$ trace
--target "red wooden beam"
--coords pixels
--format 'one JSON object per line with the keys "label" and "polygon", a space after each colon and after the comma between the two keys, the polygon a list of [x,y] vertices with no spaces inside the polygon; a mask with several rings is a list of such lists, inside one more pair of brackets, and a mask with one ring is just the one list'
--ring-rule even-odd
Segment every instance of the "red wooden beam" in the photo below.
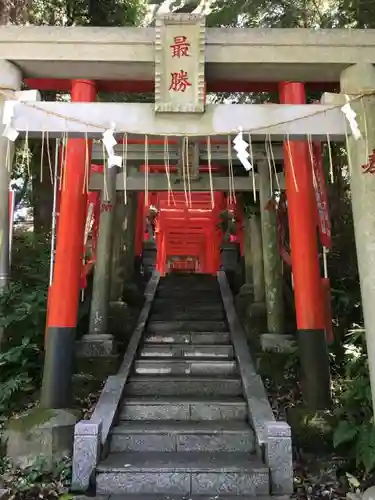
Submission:
{"label": "red wooden beam", "polygon": [[[260,82],[236,81],[216,80],[207,82],[207,92],[278,92],[278,82]],[[99,91],[115,93],[123,92],[132,93],[154,93],[154,81],[114,81],[100,80],[96,82]],[[66,79],[56,79],[52,78],[48,79],[31,78],[25,80],[25,84],[31,89],[35,89],[43,91],[71,92],[71,81]],[[325,92],[337,91],[339,88],[339,84],[334,82],[310,82],[305,84],[308,91]]]}

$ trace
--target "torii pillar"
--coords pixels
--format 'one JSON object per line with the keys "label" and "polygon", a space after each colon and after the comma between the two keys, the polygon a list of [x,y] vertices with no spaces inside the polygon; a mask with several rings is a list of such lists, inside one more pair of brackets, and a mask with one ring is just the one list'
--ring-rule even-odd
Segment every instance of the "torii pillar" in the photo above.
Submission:
{"label": "torii pillar", "polygon": [[88,357],[92,357],[112,355],[115,349],[113,334],[108,333],[108,318],[110,294],[110,287],[114,223],[114,215],[116,199],[116,183],[118,170],[115,166],[107,170],[104,169],[103,176],[107,176],[108,193],[103,189],[101,195],[101,211],[99,225],[99,233],[97,247],[97,259],[94,272],[93,290],[91,303],[90,316],[89,333],[83,337],[82,342],[84,347],[81,354]]}
{"label": "torii pillar", "polygon": [[[375,67],[371,64],[358,64],[345,69],[340,76],[341,92],[349,96],[349,98],[368,93],[365,97],[352,101],[351,106],[357,114],[356,118],[362,137],[356,140],[352,137],[348,137],[347,148],[350,177],[351,196],[358,263],[366,339],[372,397],[373,411],[375,411],[375,272],[375,173],[365,173],[366,167],[375,164],[375,98],[374,94],[375,84]],[[347,99],[343,96],[333,96],[338,105],[338,98],[341,98],[341,104],[345,104]]]}
{"label": "torii pillar", "polygon": [[[90,173],[92,141],[87,145],[85,139],[69,139],[66,153],[67,157],[61,199],[53,282],[50,292],[49,311],[47,329],[46,350],[41,399],[41,407],[56,409],[69,407],[71,396],[71,382],[79,301],[80,281],[82,267],[84,234],[87,204],[86,177]],[[72,84],[72,101],[81,102],[91,102],[96,100],[96,87],[94,82],[86,80],[74,80]]]}
{"label": "torii pillar", "polygon": [[273,203],[273,195],[272,180],[275,178],[273,172],[270,172],[268,162],[265,160],[258,163],[258,167],[260,186],[259,190],[262,234],[263,257],[265,290],[265,297],[267,316],[267,329],[269,334],[284,334],[284,312],[282,263],[279,251],[277,221],[274,207],[269,205]]}
{"label": "torii pillar", "polygon": [[[287,195],[289,227],[297,325],[297,334],[302,373],[302,387],[305,399],[308,405],[314,410],[325,409],[330,405],[330,377],[328,351],[326,343],[324,311],[325,307],[320,273],[317,237],[317,219],[313,183],[312,166],[307,142],[302,141],[289,141],[284,143],[284,156],[286,191]],[[280,102],[284,104],[306,104],[304,83],[285,82],[280,84]]]}
{"label": "torii pillar", "polygon": [[[14,151],[14,143],[1,136],[4,130],[3,119],[4,104],[6,97],[0,92],[0,293],[7,285],[9,281],[9,243],[9,186],[10,176],[9,167],[13,161]],[[18,68],[6,60],[0,61],[0,91],[11,93],[18,91],[21,87],[22,79],[22,74]],[[0,330],[0,345],[3,336],[1,328]]]}
{"label": "torii pillar", "polygon": [[[86,177],[90,172],[91,158],[91,142],[87,145],[85,139],[68,139],[63,185],[61,198],[53,281],[49,294],[49,307],[46,332],[46,347],[40,407],[35,407],[19,417],[11,419],[8,424],[7,455],[14,465],[23,468],[33,465],[39,456],[45,457],[47,468],[71,453],[73,431],[78,415],[71,407],[71,382],[73,370],[74,353],[80,289],[87,204]],[[72,101],[94,101],[96,97],[96,87],[92,81],[76,80],[72,82]]]}

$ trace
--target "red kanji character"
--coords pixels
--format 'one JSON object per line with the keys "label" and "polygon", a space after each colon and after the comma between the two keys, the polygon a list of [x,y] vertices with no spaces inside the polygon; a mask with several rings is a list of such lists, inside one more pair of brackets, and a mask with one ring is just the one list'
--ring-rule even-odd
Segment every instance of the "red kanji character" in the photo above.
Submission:
{"label": "red kanji character", "polygon": [[364,165],[362,165],[363,173],[367,173],[374,174],[375,172],[375,150],[373,150],[371,155],[369,155],[369,159],[368,164]]}
{"label": "red kanji character", "polygon": [[177,92],[185,92],[187,88],[193,85],[189,82],[188,77],[188,73],[185,71],[181,70],[178,72],[172,72],[171,75],[171,83],[169,89],[170,90]]}
{"label": "red kanji character", "polygon": [[190,57],[189,51],[190,45],[187,40],[187,36],[177,36],[175,37],[174,38],[174,44],[170,45],[170,48],[172,48],[172,57],[178,57],[176,58],[185,57]]}
{"label": "red kanji character", "polygon": [[101,211],[104,212],[108,212],[112,210],[113,206],[111,203],[107,203],[106,202],[102,203],[101,207]]}

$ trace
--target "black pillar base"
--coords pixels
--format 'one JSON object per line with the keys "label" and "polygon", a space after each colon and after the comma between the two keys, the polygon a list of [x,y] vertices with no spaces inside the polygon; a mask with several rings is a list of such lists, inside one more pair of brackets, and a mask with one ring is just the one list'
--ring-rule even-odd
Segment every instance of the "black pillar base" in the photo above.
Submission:
{"label": "black pillar base", "polygon": [[71,403],[72,395],[72,386],[71,386],[73,370],[76,329],[73,327],[51,327],[47,329],[46,349],[40,407],[45,408],[54,409],[69,408]]}
{"label": "black pillar base", "polygon": [[308,407],[312,410],[323,410],[328,409],[331,405],[331,385],[329,361],[325,330],[298,330],[297,333],[298,346],[300,359],[302,380],[301,381],[303,397]]}
{"label": "black pillar base", "polygon": [[235,272],[237,269],[240,255],[239,254],[239,245],[236,243],[228,243],[221,246],[221,267],[224,271],[229,272],[227,271]]}

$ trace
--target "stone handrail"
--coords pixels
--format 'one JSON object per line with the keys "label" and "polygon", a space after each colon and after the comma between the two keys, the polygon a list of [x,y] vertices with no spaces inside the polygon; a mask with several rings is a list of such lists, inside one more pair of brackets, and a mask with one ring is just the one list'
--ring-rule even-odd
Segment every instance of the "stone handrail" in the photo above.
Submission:
{"label": "stone handrail", "polygon": [[232,340],[241,375],[245,397],[247,401],[249,416],[255,433],[258,452],[270,470],[270,486],[272,495],[289,495],[293,493],[293,477],[291,431],[290,427],[286,422],[276,421],[261,378],[256,372],[243,329],[236,313],[232,294],[224,271],[219,271],[217,275]]}
{"label": "stone handrail", "polygon": [[152,304],[160,277],[159,272],[154,272],[145,290],[145,302],[125,354],[124,358],[117,375],[109,376],[103,389],[90,420],[81,420],[76,424],[74,434],[72,485],[72,491],[82,492],[88,489],[102,452],[108,445],[108,438],[110,430],[115,421],[124,390],[140,341],[148,320]]}

